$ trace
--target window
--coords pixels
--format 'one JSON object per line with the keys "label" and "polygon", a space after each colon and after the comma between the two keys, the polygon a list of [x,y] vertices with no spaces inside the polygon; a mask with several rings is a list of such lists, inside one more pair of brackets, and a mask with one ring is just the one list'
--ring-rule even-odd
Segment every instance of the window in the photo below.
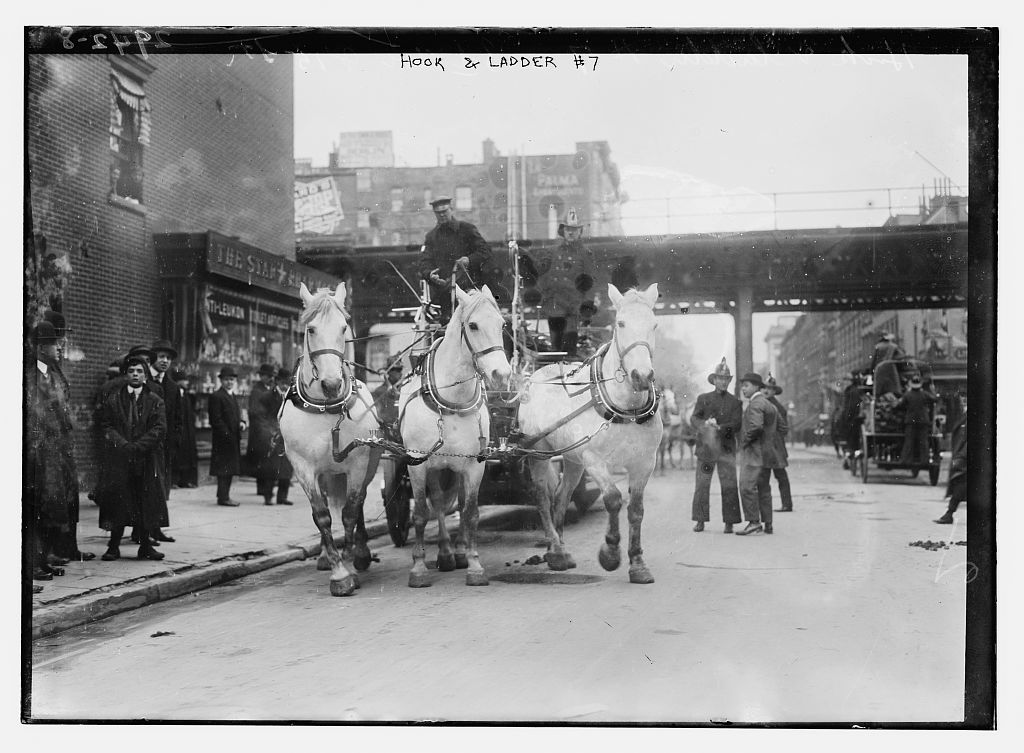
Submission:
{"label": "window", "polygon": [[110,178],[111,195],[138,203],[142,203],[143,171],[143,151],[150,143],[151,109],[141,82],[125,73],[111,69],[110,74],[111,89],[110,102],[110,147],[111,151]]}
{"label": "window", "polygon": [[465,211],[469,211],[473,209],[472,198],[472,189],[467,186],[461,186],[456,188],[455,201],[455,206],[456,210]]}
{"label": "window", "polygon": [[403,208],[403,188],[391,188],[391,212],[401,212]]}
{"label": "window", "polygon": [[363,207],[365,208],[360,208],[357,214],[357,227],[362,228],[370,228],[370,209]]}
{"label": "window", "polygon": [[367,192],[372,190],[372,185],[371,172],[368,170],[356,170],[356,183],[357,191],[362,192]]}

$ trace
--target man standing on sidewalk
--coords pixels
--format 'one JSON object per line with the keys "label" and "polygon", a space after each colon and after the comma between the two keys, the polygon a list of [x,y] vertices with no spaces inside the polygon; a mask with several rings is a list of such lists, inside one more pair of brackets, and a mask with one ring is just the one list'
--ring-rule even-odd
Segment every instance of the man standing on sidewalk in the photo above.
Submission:
{"label": "man standing on sidewalk", "polygon": [[773,462],[769,467],[774,474],[779,490],[782,505],[775,511],[788,512],[793,511],[790,483],[786,469],[788,465],[788,451],[786,447],[786,439],[789,430],[788,419],[788,411],[777,398],[783,391],[770,372],[763,392],[777,412],[777,418],[776,431],[771,438],[774,449],[774,457]]}
{"label": "man standing on sidewalk", "polygon": [[100,424],[105,443],[97,501],[100,506],[100,527],[110,531],[110,541],[102,559],[110,562],[120,558],[119,545],[126,526],[130,525],[140,533],[138,559],[161,560],[165,556],[154,549],[147,533],[167,524],[161,519],[161,513],[166,510],[163,487],[161,446],[166,430],[166,419],[162,401],[147,384],[148,367],[143,358],[130,356],[125,359],[126,384],[106,397],[100,412]]}
{"label": "man standing on sidewalk", "polygon": [[234,475],[239,475],[241,458],[240,446],[241,434],[246,428],[245,422],[241,420],[241,412],[234,392],[237,382],[237,374],[232,366],[224,366],[218,376],[221,382],[221,387],[210,395],[208,411],[212,434],[212,447],[210,465],[210,475],[217,478],[217,505],[234,507],[240,505],[230,498],[230,489]]}
{"label": "man standing on sidewalk", "polygon": [[[158,340],[151,348],[154,354],[153,369],[154,373],[153,380],[160,388],[160,394],[163,399],[167,424],[167,430],[162,447],[164,470],[163,474],[165,494],[165,500],[169,501],[170,489],[172,485],[172,470],[175,451],[181,432],[182,409],[179,389],[172,379],[169,370],[173,360],[177,358],[177,352],[168,340]],[[154,541],[174,543],[175,539],[158,528],[149,533]]]}
{"label": "man standing on sidewalk", "polygon": [[726,533],[733,533],[733,525],[741,521],[739,494],[736,473],[736,443],[742,424],[742,406],[739,400],[727,391],[732,376],[724,358],[707,380],[716,388],[712,391],[698,396],[690,421],[697,433],[696,453],[697,461],[695,488],[692,503],[692,520],[696,522],[693,530],[700,533],[710,518],[710,490],[712,477],[717,467],[722,499],[722,514]]}
{"label": "man standing on sidewalk", "polygon": [[763,532],[767,534],[773,533],[770,482],[770,466],[774,461],[774,451],[771,438],[775,433],[777,416],[775,409],[763,393],[764,383],[760,375],[752,372],[743,375],[740,381],[741,393],[749,402],[743,412],[740,446],[740,471],[739,484],[744,516],[749,524],[737,535],[746,535]]}
{"label": "man standing on sidewalk", "polygon": [[273,505],[273,493],[276,477],[276,469],[270,462],[271,443],[276,426],[276,409],[281,403],[274,403],[274,392],[273,388],[275,371],[270,363],[260,365],[258,372],[258,380],[250,390],[248,407],[249,423],[246,462],[248,468],[256,478],[257,494],[263,496],[266,505]]}
{"label": "man standing on sidewalk", "polygon": [[188,392],[189,378],[185,371],[176,368],[170,373],[178,391],[181,410],[181,432],[176,443],[176,448],[172,463],[173,467],[173,483],[180,488],[196,488],[198,484],[198,456],[195,429],[195,417],[194,396]]}

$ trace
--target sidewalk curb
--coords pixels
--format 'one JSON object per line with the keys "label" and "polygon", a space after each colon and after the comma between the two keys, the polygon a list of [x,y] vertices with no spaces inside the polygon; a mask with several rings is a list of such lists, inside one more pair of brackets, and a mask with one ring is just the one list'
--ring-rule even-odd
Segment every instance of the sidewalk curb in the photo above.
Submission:
{"label": "sidewalk curb", "polygon": [[[137,580],[106,587],[33,610],[32,617],[32,640],[45,637],[127,611],[199,591],[278,566],[319,556],[322,548],[320,536],[315,535],[302,543],[286,544],[254,552],[244,552],[220,560],[197,563],[143,577]],[[479,529],[486,530],[523,524],[536,516],[536,508],[520,505],[483,506],[480,510]],[[366,529],[370,540],[388,535],[388,523],[382,520],[367,524]],[[335,541],[341,545],[343,537]]]}

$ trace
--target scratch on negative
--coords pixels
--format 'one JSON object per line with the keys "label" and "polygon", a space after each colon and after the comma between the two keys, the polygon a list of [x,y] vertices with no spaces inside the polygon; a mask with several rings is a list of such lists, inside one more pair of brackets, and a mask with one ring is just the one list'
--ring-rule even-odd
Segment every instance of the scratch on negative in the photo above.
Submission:
{"label": "scratch on negative", "polygon": [[653,662],[648,655],[644,654],[645,658],[649,661],[647,662],[651,663],[653,666]]}
{"label": "scratch on negative", "polygon": [[612,626],[606,621],[603,620],[604,623],[610,628],[612,628]]}

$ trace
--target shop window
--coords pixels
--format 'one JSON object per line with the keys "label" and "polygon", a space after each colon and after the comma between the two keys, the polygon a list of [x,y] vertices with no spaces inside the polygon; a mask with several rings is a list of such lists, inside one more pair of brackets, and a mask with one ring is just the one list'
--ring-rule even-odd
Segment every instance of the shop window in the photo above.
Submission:
{"label": "shop window", "polygon": [[356,170],[356,183],[357,191],[362,192],[367,192],[372,190],[372,185],[371,172],[368,170]]}
{"label": "shop window", "polygon": [[465,211],[471,211],[473,207],[472,200],[472,189],[467,186],[461,186],[456,188],[455,197],[455,206],[456,210]]}
{"label": "shop window", "polygon": [[403,188],[393,188],[391,191],[391,212],[401,212],[403,208]]}
{"label": "shop window", "polygon": [[110,120],[109,135],[111,155],[110,172],[110,192],[112,196],[142,204],[143,196],[143,151],[150,143],[151,109],[141,81],[122,72],[111,69],[110,74],[111,89],[110,96]]}
{"label": "shop window", "polygon": [[367,208],[359,208],[357,215],[357,227],[362,228],[370,228],[370,210]]}

